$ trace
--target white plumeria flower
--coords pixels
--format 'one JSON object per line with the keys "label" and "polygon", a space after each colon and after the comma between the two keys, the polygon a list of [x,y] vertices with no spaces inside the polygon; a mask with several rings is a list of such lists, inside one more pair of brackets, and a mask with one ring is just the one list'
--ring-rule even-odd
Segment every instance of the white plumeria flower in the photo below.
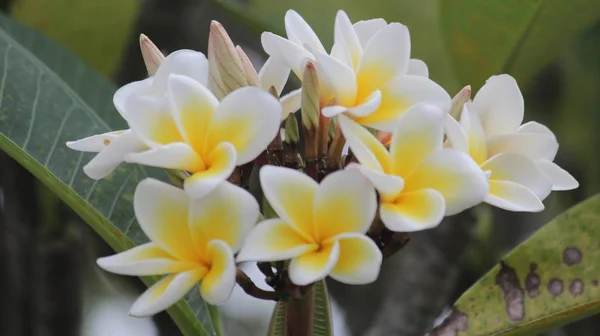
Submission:
{"label": "white plumeria flower", "polygon": [[262,38],[263,49],[273,58],[284,61],[300,79],[307,60],[315,61],[322,85],[321,94],[322,104],[326,106],[321,113],[330,118],[343,112],[363,125],[385,131],[391,131],[400,115],[413,105],[425,102],[436,105],[445,110],[449,109],[452,100],[444,89],[434,82],[427,78],[428,72],[426,66],[422,61],[410,60],[410,37],[407,27],[399,23],[387,23],[381,19],[357,22],[353,25],[343,10],[337,13],[335,25],[335,43],[332,49],[331,56],[327,54],[319,39],[307,23],[295,11],[287,11],[285,22],[288,39],[269,33],[263,33]]}
{"label": "white plumeria flower", "polygon": [[204,86],[194,79],[180,75],[170,75],[167,85],[169,94],[167,101],[147,96],[131,96],[124,104],[130,126],[150,149],[143,152],[128,154],[125,158],[126,162],[131,162],[170,169],[184,170],[192,175],[184,181],[184,189],[191,197],[202,197],[231,175],[235,167],[251,161],[257,157],[277,135],[281,121],[282,107],[274,97],[264,90],[254,87],[243,87],[226,96],[221,102]]}
{"label": "white plumeria flower", "polygon": [[137,186],[134,197],[134,210],[140,226],[151,242],[133,248],[115,255],[98,259],[97,263],[103,269],[117,274],[139,276],[168,275],[147,290],[131,307],[130,314],[134,316],[149,316],[168,308],[182,298],[196,284],[200,282],[200,292],[204,300],[211,304],[221,304],[228,299],[236,283],[236,267],[234,256],[242,243],[243,238],[256,222],[259,215],[259,207],[253,196],[241,188],[229,183],[222,183],[205,198],[190,199],[183,190],[153,179],[145,179]]}
{"label": "white plumeria flower", "polygon": [[486,176],[473,160],[463,152],[453,149],[443,149],[443,127],[446,113],[433,105],[417,105],[401,116],[393,133],[389,152],[380,141],[366,129],[345,116],[340,117],[340,127],[353,153],[361,164],[352,164],[349,169],[358,169],[372,182],[380,195],[380,216],[386,227],[393,231],[404,232],[423,230],[437,226],[445,216],[456,214],[481,202],[488,193],[488,185]]}
{"label": "white plumeria flower", "polygon": [[266,166],[260,169],[260,180],[266,199],[280,218],[267,220],[260,223],[250,232],[238,256],[237,261],[274,261],[291,259],[289,266],[289,278],[295,285],[306,285],[324,278],[328,275],[337,280],[349,284],[366,284],[374,281],[378,276],[383,256],[374,242],[365,235],[373,220],[376,212],[376,195],[371,183],[357,171],[349,170],[338,171],[329,175],[319,184],[309,177],[293,169],[270,166]]}
{"label": "white plumeria flower", "polygon": [[[278,95],[282,95],[281,94],[289,76],[290,68],[280,61],[270,58],[269,57],[258,73],[260,87],[267,91],[272,87],[274,87]],[[290,114],[299,110],[301,105],[301,89],[296,89],[279,98],[282,105],[283,114],[282,115],[282,120],[285,120]]]}
{"label": "white plumeria flower", "polygon": [[[126,85],[117,90],[113,98],[114,105],[123,118],[128,121],[125,109],[125,102],[129,97],[137,95],[144,95],[160,99],[165,97],[167,88],[167,77],[172,74],[179,74],[187,76],[205,85],[208,80],[208,64],[206,58],[202,53],[189,50],[179,50],[166,57],[157,70],[155,75],[143,80],[134,82]],[[132,130],[120,130],[92,136],[80,140],[67,142],[67,146],[74,150],[99,153],[82,169],[91,179],[101,179],[113,172],[123,161],[125,156],[130,153],[139,152],[148,148]]]}
{"label": "white plumeria flower", "polygon": [[446,121],[446,130],[449,145],[467,153],[490,175],[490,192],[486,199],[487,203],[510,211],[540,211],[545,208],[542,202],[552,190],[567,190],[576,188],[579,184],[571,175],[553,162],[558,149],[558,143],[555,136],[547,127],[533,121],[522,125],[524,111],[524,103],[522,95],[515,80],[509,75],[491,76],[475,96],[472,103],[465,104],[459,122],[449,116]]}

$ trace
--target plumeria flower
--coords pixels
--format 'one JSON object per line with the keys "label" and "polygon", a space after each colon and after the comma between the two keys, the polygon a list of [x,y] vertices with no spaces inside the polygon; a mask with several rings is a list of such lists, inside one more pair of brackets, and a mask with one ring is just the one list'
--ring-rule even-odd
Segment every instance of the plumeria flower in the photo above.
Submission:
{"label": "plumeria flower", "polygon": [[488,193],[488,185],[486,175],[466,153],[453,149],[443,149],[443,129],[446,113],[435,106],[421,104],[414,107],[401,116],[393,132],[389,152],[379,140],[366,129],[349,118],[342,115],[339,119],[341,129],[353,153],[361,164],[350,165],[347,169],[358,169],[372,182],[380,195],[380,216],[386,227],[393,231],[404,232],[423,230],[437,226],[444,216],[456,214],[481,202]]}
{"label": "plumeria flower", "polygon": [[153,179],[146,179],[138,184],[134,196],[134,210],[141,228],[151,241],[115,255],[98,259],[97,264],[105,270],[122,275],[143,276],[166,275],[163,279],[152,286],[135,301],[129,313],[134,316],[149,316],[168,308],[182,298],[196,284],[200,282],[200,292],[204,300],[211,304],[220,304],[227,300],[235,285],[236,266],[234,256],[242,242],[243,238],[255,223],[259,215],[259,207],[254,197],[244,190],[229,183],[221,183],[208,197],[197,199],[190,199],[183,190]]}
{"label": "plumeria flower", "polygon": [[125,161],[164,168],[187,171],[192,175],[184,180],[184,188],[191,197],[202,197],[231,175],[235,167],[251,161],[257,157],[277,135],[281,121],[282,109],[277,99],[264,90],[254,87],[243,87],[226,96],[221,102],[203,85],[190,77],[179,75],[170,75],[167,81],[168,99],[157,99],[151,96],[142,96],[134,95],[125,101],[125,108],[130,126],[150,149],[139,153],[131,153],[125,156]]}
{"label": "plumeria flower", "polygon": [[576,188],[579,184],[571,175],[553,162],[558,149],[558,143],[554,134],[546,127],[536,122],[531,122],[521,125],[524,113],[524,100],[515,80],[509,75],[491,76],[475,96],[472,103],[465,104],[459,121],[447,116],[446,129],[449,145],[467,153],[490,175],[490,191],[486,199],[487,203],[510,211],[540,211],[544,209],[543,201],[552,190],[567,190]]}
{"label": "plumeria flower", "polygon": [[263,49],[273,58],[284,61],[301,79],[304,66],[308,60],[315,61],[322,85],[321,102],[325,106],[321,112],[329,118],[344,112],[360,124],[384,131],[391,131],[398,117],[413,105],[425,102],[436,105],[445,110],[449,109],[451,100],[446,91],[436,83],[427,78],[428,70],[422,61],[410,60],[410,37],[407,27],[399,23],[387,23],[381,19],[357,22],[353,25],[343,10],[337,13],[335,25],[335,42],[330,56],[325,50],[319,39],[307,23],[295,11],[287,11],[285,22],[288,39],[269,33],[263,33],[262,38]]}
{"label": "plumeria flower", "polygon": [[[116,109],[125,120],[129,122],[125,108],[125,102],[130,96],[143,95],[151,97],[159,101],[165,99],[167,87],[167,77],[172,74],[179,74],[187,76],[205,85],[208,80],[208,64],[206,58],[202,53],[189,50],[180,50],[172,53],[164,59],[156,71],[155,75],[143,80],[134,82],[121,87],[114,95],[113,100]],[[91,179],[101,179],[113,172],[123,161],[125,156],[130,153],[141,152],[149,147],[131,130],[120,130],[92,136],[75,141],[65,143],[69,148],[80,151],[99,153],[82,169]]]}
{"label": "plumeria flower", "polygon": [[266,199],[280,218],[267,220],[260,223],[250,232],[238,256],[237,261],[274,261],[291,259],[289,266],[289,278],[295,285],[306,285],[329,276],[341,282],[352,284],[364,284],[372,282],[377,278],[383,256],[373,241],[364,234],[372,223],[376,210],[376,196],[372,186],[358,171],[346,170],[336,172],[329,175],[319,184],[309,177],[293,169],[270,166],[266,166],[260,169],[260,180]]}

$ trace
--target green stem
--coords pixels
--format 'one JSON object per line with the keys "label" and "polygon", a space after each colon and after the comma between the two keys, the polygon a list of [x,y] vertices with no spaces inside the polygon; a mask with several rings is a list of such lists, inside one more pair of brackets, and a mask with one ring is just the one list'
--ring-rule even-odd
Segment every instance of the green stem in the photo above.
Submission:
{"label": "green stem", "polygon": [[314,285],[310,285],[306,290],[306,292],[299,299],[291,298],[285,303],[286,307],[285,312],[286,336],[310,336],[313,334],[314,314],[315,310],[314,293]]}

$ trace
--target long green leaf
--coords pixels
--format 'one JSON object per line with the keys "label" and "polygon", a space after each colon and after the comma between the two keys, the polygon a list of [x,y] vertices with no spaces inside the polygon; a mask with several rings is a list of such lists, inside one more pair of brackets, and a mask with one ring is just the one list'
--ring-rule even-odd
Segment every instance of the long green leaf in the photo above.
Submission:
{"label": "long green leaf", "polygon": [[428,336],[455,335],[528,335],[569,323],[600,312],[600,224],[600,193],[564,213],[546,225],[505,257],[501,263],[495,267],[462,295],[455,304],[451,314],[438,329],[431,332]]}
{"label": "long green leaf", "polygon": [[589,27],[600,18],[600,2],[593,0],[501,0],[482,1],[476,0],[441,1],[441,21],[446,45],[454,61],[456,71],[460,80],[465,84],[470,84],[479,88],[489,76],[500,73],[509,73],[516,77],[519,82],[527,83],[536,73],[555,58],[560,51],[564,50],[572,39]]}
{"label": "long green leaf", "polygon": [[[64,142],[93,134],[108,131],[109,127],[61,78],[3,30],[0,30],[0,147],[28,170],[72,208],[118,252],[147,241],[134,216],[132,205],[133,192],[137,183],[148,175],[141,167],[131,165],[123,166],[107,179],[94,181],[85,176],[81,168],[93,155],[72,151],[65,147]],[[217,335],[216,328],[213,323],[211,307],[204,303],[197,289],[189,294],[186,299],[170,309],[169,313],[185,335]],[[149,285],[155,282],[158,278],[144,278],[144,282]],[[40,42],[50,49],[54,46],[47,42]],[[20,36],[40,36],[26,33]],[[19,29],[12,23],[13,32]],[[72,57],[62,53],[67,59]]]}

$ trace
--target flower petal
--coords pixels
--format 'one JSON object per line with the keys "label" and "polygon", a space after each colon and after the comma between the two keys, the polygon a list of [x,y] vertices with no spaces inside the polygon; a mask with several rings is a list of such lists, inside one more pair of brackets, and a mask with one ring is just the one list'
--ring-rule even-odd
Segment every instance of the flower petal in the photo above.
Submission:
{"label": "flower petal", "polygon": [[302,89],[298,89],[292,91],[285,95],[280,98],[280,102],[282,106],[283,111],[282,120],[284,120],[290,115],[288,114],[294,113],[300,109],[301,107]]}
{"label": "flower petal", "polygon": [[106,177],[116,169],[124,160],[124,159],[128,154],[138,152],[147,149],[147,147],[132,130],[127,130],[119,136],[102,150],[91,160],[83,168],[85,174],[91,178],[96,180]]}
{"label": "flower petal", "polygon": [[366,129],[343,115],[339,115],[337,119],[343,134],[349,144],[350,148],[360,163],[371,169],[381,172],[389,172],[391,168],[391,158],[386,148]]}
{"label": "flower petal", "polygon": [[135,247],[131,249],[111,256],[100,258],[97,261],[98,266],[107,271],[118,274],[137,276],[147,276],[177,273],[194,269],[198,267],[198,263],[177,260],[155,243],[147,243]]}
{"label": "flower petal", "polygon": [[277,60],[271,57],[269,57],[260,70],[258,74],[261,88],[267,91],[273,86],[278,94],[281,94],[286,83],[289,77],[290,71],[290,67],[280,60]]}
{"label": "flower petal", "polygon": [[386,20],[379,18],[376,19],[362,20],[357,22],[353,24],[354,29],[356,33],[363,48],[367,45],[371,38],[375,36],[381,28],[387,26]]}
{"label": "flower petal", "polygon": [[306,239],[296,230],[279,218],[266,220],[256,225],[247,236],[241,249],[237,257],[237,262],[252,261],[272,261],[285,260],[296,257],[317,249],[317,245]]}
{"label": "flower petal", "polygon": [[298,78],[302,79],[304,65],[307,59],[313,59],[313,55],[303,47],[292,42],[284,38],[268,32],[264,32],[261,36],[261,40],[263,48],[268,55],[278,61],[284,63],[294,71]]}
{"label": "flower petal", "polygon": [[197,82],[203,86],[208,86],[208,74],[209,72],[208,61],[203,53],[186,49],[182,49],[173,52],[167,56],[160,66],[156,73],[152,86],[153,91],[157,94],[165,94],[168,88],[168,78],[172,75],[183,75]]}
{"label": "flower petal", "polygon": [[522,185],[532,191],[540,200],[544,200],[551,192],[552,184],[551,180],[539,169],[533,161],[521,155],[512,153],[501,153],[487,160],[481,167],[484,171],[492,171],[490,180],[501,181],[511,181]]}
{"label": "flower petal", "polygon": [[331,51],[330,55],[345,65],[350,68],[353,68],[353,61],[349,51],[344,44],[334,44],[331,50]]}
{"label": "flower petal", "polygon": [[73,150],[87,152],[99,152],[104,149],[114,141],[127,130],[121,130],[117,131],[113,131],[101,134],[92,135],[88,137],[73,141],[66,142],[67,147]]}
{"label": "flower petal", "polygon": [[540,159],[535,162],[538,168],[543,171],[546,176],[551,180],[553,185],[551,190],[569,190],[576,189],[579,185],[576,179],[572,176],[565,170],[556,164],[548,160]]}
{"label": "flower petal", "polygon": [[313,215],[313,206],[318,187],[318,183],[308,176],[292,169],[267,165],[262,167],[259,172],[260,180],[263,192],[266,198],[271,206],[281,219],[292,226],[308,240],[314,239],[315,235]]}
{"label": "flower petal", "polygon": [[278,134],[282,116],[282,107],[278,100],[264,90],[254,87],[243,87],[225,97],[219,106],[210,124],[206,150],[214,149],[219,143],[226,142],[231,143],[235,148],[237,156],[236,165],[244,164],[256,158]]}
{"label": "flower petal", "polygon": [[409,62],[407,73],[409,75],[413,75],[427,77],[429,76],[429,71],[427,66],[426,63],[421,60],[417,59],[410,59]]}
{"label": "flower petal", "polygon": [[211,121],[219,103],[217,99],[208,89],[192,79],[181,75],[171,75],[168,80],[169,97],[170,109],[174,120],[179,130],[183,137],[197,153],[204,153],[209,125]]}
{"label": "flower petal", "polygon": [[190,232],[193,240],[199,253],[203,254],[211,241],[218,240],[228,244],[234,252],[238,251],[242,243],[244,237],[256,223],[259,215],[259,207],[257,201],[250,193],[243,189],[228,182],[222,182],[211,192],[205,197],[192,199],[189,216]]}
{"label": "flower petal", "polygon": [[382,99],[382,94],[380,90],[375,90],[363,103],[353,107],[348,107],[348,112],[351,116],[361,118],[359,117],[364,117],[370,115],[374,112],[380,107]]}
{"label": "flower petal", "polygon": [[469,154],[478,164],[482,164],[489,156],[486,140],[486,136],[478,114],[477,113],[471,103],[466,103],[463,107],[461,114],[460,124],[465,133],[466,133],[469,145]]}
{"label": "flower petal", "polygon": [[134,302],[130,310],[129,315],[136,317],[143,317],[153,315],[168,308],[184,297],[187,292],[199,281],[206,272],[206,268],[198,268],[198,269],[171,275],[165,277],[147,290]]}
{"label": "flower petal", "polygon": [[191,239],[188,223],[189,199],[183,190],[157,180],[148,178],[141,181],[135,190],[133,203],[134,207],[134,211],[140,226],[149,239],[178,259],[184,261],[196,261],[197,254],[193,243]]}
{"label": "flower petal", "polygon": [[322,99],[328,102],[330,94],[337,105],[350,106],[355,102],[357,90],[356,83],[356,78],[353,70],[343,63],[335,58],[324,53],[315,53],[316,65],[318,75],[321,80],[319,81]]}
{"label": "flower petal", "polygon": [[215,187],[227,179],[234,171],[236,164],[236,155],[235,148],[230,143],[224,142],[218,145],[209,155],[205,163],[207,170],[196,170],[193,175],[187,178],[184,182],[184,188],[187,194],[193,198],[199,198],[214,190]]}
{"label": "flower petal", "polygon": [[380,88],[382,96],[382,100],[378,109],[373,113],[367,116],[356,119],[359,123],[379,130],[391,132],[396,124],[399,117],[409,109],[418,104],[423,103],[437,106],[444,111],[448,111],[451,104],[451,99],[447,92],[440,86],[436,83],[428,78],[421,76],[407,75],[397,77],[386,83]]}
{"label": "flower petal", "polygon": [[540,199],[530,190],[521,184],[509,181],[504,181],[490,180],[490,191],[488,196],[486,197],[485,202],[492,205],[509,211],[520,212],[539,212],[543,210],[544,206]]}
{"label": "flower petal", "polygon": [[387,82],[397,76],[405,74],[408,68],[411,47],[410,42],[410,36],[407,27],[399,23],[392,23],[380,29],[374,37],[370,40],[366,46],[357,71],[357,82],[358,88],[357,101],[361,102],[373,92],[381,87]]}
{"label": "flower petal", "polygon": [[449,142],[451,147],[464,152],[469,153],[469,141],[467,135],[461,126],[459,122],[450,115],[446,114],[444,126],[445,133]]}
{"label": "flower petal", "polygon": [[321,42],[318,37],[307,22],[294,10],[288,10],[285,15],[285,23],[286,33],[289,40],[301,46],[307,45],[320,52],[326,52]]}
{"label": "flower petal", "polygon": [[337,281],[347,284],[357,285],[370,283],[376,280],[379,274],[383,258],[381,252],[375,243],[365,235],[353,233],[347,233],[336,237],[340,247],[339,257],[334,267],[330,272],[330,276]]}
{"label": "flower petal", "polygon": [[443,134],[443,129],[446,113],[433,105],[426,105],[418,105],[406,112],[399,120],[393,132],[390,153],[392,160],[392,170],[395,175],[407,178],[420,163],[428,156],[432,153],[442,148]]}
{"label": "flower petal", "polygon": [[556,141],[556,137],[552,131],[547,127],[537,122],[531,121],[520,126],[516,133],[531,133],[544,134],[555,138],[556,145],[554,148],[553,146],[554,152],[550,151],[544,152],[545,156],[541,158],[543,159],[553,161],[558,151],[558,142]]}
{"label": "flower petal", "polygon": [[125,156],[125,161],[127,162],[170,169],[179,169],[193,172],[203,170],[205,166],[202,160],[188,144],[181,142],[175,142],[163,146],[157,147],[136,153],[131,153]]}
{"label": "flower petal", "polygon": [[152,93],[152,84],[154,80],[154,77],[150,77],[143,80],[133,82],[125,85],[121,87],[117,90],[113,96],[113,103],[118,111],[125,120],[127,120],[126,104],[125,104],[128,98],[134,95],[144,95]]}
{"label": "flower petal", "polygon": [[200,286],[200,292],[203,300],[210,304],[215,305],[224,303],[230,296],[236,283],[236,266],[232,250],[228,244],[220,240],[213,240],[208,245],[206,259],[210,261],[210,270],[202,279]]}
{"label": "flower petal", "polygon": [[535,160],[547,157],[551,157],[558,151],[558,143],[555,137],[549,134],[533,133],[514,133],[512,134],[500,134],[492,136],[487,139],[487,144],[488,156],[491,157],[500,153],[514,153],[523,155],[530,159]]}
{"label": "flower petal", "polygon": [[432,228],[438,226],[445,214],[445,207],[443,195],[437,191],[432,189],[423,189],[416,191],[402,194],[392,202],[382,202],[380,206],[380,213],[381,219],[385,226],[392,231],[399,232],[413,232]]}
{"label": "flower petal", "polygon": [[358,64],[362,56],[363,50],[360,41],[348,16],[343,10],[338,10],[335,21],[334,43],[342,45],[348,50],[352,61],[351,68],[354,69],[358,67]]}
{"label": "flower petal", "polygon": [[340,251],[340,247],[338,241],[334,241],[328,244],[322,244],[319,250],[304,254],[291,260],[289,267],[289,277],[291,282],[299,286],[307,285],[323,279],[331,272],[338,260]]}
{"label": "flower petal", "polygon": [[352,163],[347,166],[347,169],[356,169],[360,171],[373,185],[377,191],[381,194],[389,197],[393,197],[399,194],[403,190],[404,186],[404,180],[398,176],[385,174],[373,169],[371,169],[361,164]]}
{"label": "flower petal", "polygon": [[371,225],[377,210],[377,202],[375,190],[369,180],[362,175],[361,172],[355,169],[348,169],[335,172],[325,177],[321,182],[315,195],[313,208],[314,212],[315,229],[319,242],[340,234],[350,232],[365,233]]}
{"label": "flower petal", "polygon": [[410,192],[425,189],[433,189],[441,193],[445,201],[446,215],[453,215],[461,212],[482,202],[488,193],[489,189],[488,180],[485,174],[473,160],[466,153],[453,149],[442,149],[425,158],[410,177],[405,180],[406,185],[403,192]]}
{"label": "flower petal", "polygon": [[519,88],[514,78],[509,75],[504,74],[490,77],[474,97],[473,104],[480,116],[486,135],[488,136],[505,133],[511,133],[516,132],[523,119],[524,113],[524,100]]}
{"label": "flower petal", "polygon": [[174,142],[182,142],[184,139],[168,108],[168,101],[164,98],[158,98],[146,95],[142,96],[135,95],[130,97],[125,101],[126,114],[126,118],[131,129],[137,134],[140,139],[150,147],[165,145]]}

